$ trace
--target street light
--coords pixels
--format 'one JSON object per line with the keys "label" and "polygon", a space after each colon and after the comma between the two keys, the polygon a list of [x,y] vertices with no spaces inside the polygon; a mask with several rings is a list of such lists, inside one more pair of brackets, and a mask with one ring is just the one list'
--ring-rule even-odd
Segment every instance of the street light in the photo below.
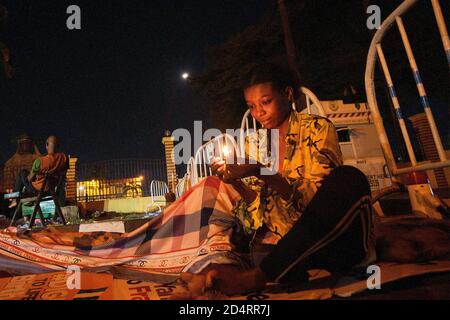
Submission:
{"label": "street light", "polygon": [[86,186],[81,185],[79,188],[80,194],[80,198],[81,196],[81,194],[84,190],[85,201],[87,204],[88,200],[88,196],[87,191],[85,187]]}

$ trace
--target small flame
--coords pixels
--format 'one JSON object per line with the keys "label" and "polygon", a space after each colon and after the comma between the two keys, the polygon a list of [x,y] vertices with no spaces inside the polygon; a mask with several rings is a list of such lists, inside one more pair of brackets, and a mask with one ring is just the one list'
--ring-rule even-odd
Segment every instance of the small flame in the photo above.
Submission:
{"label": "small flame", "polygon": [[223,151],[223,155],[226,157],[230,155],[231,153],[231,151],[229,147],[228,146],[224,146],[222,150]]}

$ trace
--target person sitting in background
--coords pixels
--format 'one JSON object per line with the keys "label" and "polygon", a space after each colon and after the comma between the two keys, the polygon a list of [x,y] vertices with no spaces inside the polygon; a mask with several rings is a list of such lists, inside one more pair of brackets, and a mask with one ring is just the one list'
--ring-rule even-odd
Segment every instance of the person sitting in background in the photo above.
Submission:
{"label": "person sitting in background", "polygon": [[[69,169],[69,160],[66,154],[58,151],[58,142],[56,136],[49,136],[46,141],[46,145],[47,155],[39,157],[35,160],[30,171],[26,170],[21,170],[18,175],[15,182],[13,192],[24,192],[31,195],[36,195],[44,186],[45,176],[48,174],[63,174]],[[14,199],[9,208],[11,208],[17,205],[17,203]],[[48,191],[49,186],[47,185],[45,190]]]}

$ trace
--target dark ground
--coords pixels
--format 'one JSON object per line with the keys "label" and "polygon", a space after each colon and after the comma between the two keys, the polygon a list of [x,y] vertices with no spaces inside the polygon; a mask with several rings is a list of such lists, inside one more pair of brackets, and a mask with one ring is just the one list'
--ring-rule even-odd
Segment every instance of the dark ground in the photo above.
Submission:
{"label": "dark ground", "polygon": [[[371,291],[367,290],[350,298],[335,298],[332,300],[450,300],[450,272],[443,272],[441,273],[431,273],[423,275],[408,277],[389,283],[383,285],[381,290],[375,290]],[[143,224],[146,220],[139,219],[135,220],[126,221],[127,231],[129,232]],[[386,221],[402,219],[409,216],[398,215],[383,219]],[[264,254],[265,249],[262,247],[254,252],[254,258],[257,258],[258,253]],[[0,278],[9,277],[9,274],[0,271]],[[68,228],[67,231],[78,231],[71,229],[78,226],[64,226],[63,228]],[[394,202],[400,201],[396,198]]]}
{"label": "dark ground", "polygon": [[[383,285],[381,290],[366,291],[351,298],[353,300],[450,300],[450,272],[443,273],[429,274],[402,279],[388,284]],[[349,300],[347,299],[335,299],[338,300]]]}

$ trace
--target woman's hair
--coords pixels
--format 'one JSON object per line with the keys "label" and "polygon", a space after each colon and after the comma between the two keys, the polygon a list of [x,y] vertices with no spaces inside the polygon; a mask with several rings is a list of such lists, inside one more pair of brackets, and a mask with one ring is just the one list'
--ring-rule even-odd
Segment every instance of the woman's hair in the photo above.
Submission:
{"label": "woman's hair", "polygon": [[264,63],[255,66],[251,68],[244,78],[243,87],[245,89],[255,85],[270,82],[279,90],[283,90],[287,87],[292,87],[296,93],[299,89],[299,85],[298,81],[292,72],[287,68],[277,64],[271,63]]}

